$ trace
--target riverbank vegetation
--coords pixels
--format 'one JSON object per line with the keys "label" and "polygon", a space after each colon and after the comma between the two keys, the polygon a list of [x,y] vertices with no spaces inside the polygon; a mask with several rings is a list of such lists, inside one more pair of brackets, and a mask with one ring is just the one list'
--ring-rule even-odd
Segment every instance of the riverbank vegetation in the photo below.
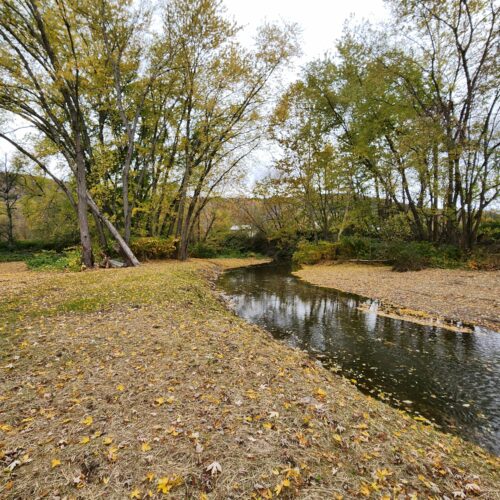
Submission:
{"label": "riverbank vegetation", "polygon": [[[9,498],[30,498],[48,496],[127,498],[163,497],[214,498],[314,498],[470,497],[495,498],[498,481],[498,460],[476,446],[437,430],[359,392],[350,382],[321,367],[305,354],[279,343],[262,330],[234,316],[214,293],[209,281],[217,268],[204,260],[181,263],[170,261],[126,269],[100,270],[89,273],[34,273],[23,270],[20,264],[0,264],[1,296],[0,322],[2,401],[0,460],[3,470],[0,482],[0,495]],[[227,265],[243,265],[246,261],[221,261]]]}
{"label": "riverbank vegetation", "polygon": [[[492,2],[389,0],[392,27],[350,22],[330,54],[304,65],[296,81],[278,92],[279,72],[292,63],[300,45],[297,25],[265,24],[257,32],[251,49],[241,44],[239,29],[218,0],[171,0],[157,10],[123,0],[3,1],[0,7],[0,138],[18,152],[2,160],[0,176],[0,235],[11,252],[23,241],[44,239],[48,251],[52,245],[80,246],[84,268],[118,259],[132,266],[147,258],[228,255],[261,253],[288,259],[298,249],[295,259],[298,263],[308,243],[326,242],[308,253],[320,253],[332,242],[337,255],[358,259],[394,260],[397,269],[464,265],[498,267],[499,244],[498,81],[498,7]],[[252,153],[265,149],[273,152],[264,160],[267,173],[250,188],[244,178],[256,160]]]}

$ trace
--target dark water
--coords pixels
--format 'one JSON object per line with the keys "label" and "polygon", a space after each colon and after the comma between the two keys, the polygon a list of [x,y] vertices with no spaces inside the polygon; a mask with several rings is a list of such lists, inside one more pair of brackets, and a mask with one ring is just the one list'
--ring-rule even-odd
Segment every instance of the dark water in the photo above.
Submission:
{"label": "dark water", "polygon": [[221,276],[218,285],[231,300],[238,315],[266,328],[276,337],[292,345],[309,351],[350,379],[355,379],[358,387],[396,406],[403,407],[432,421],[445,431],[456,433],[483,446],[500,455],[500,333],[481,331],[474,333],[457,333],[435,327],[430,327],[376,315],[376,303],[372,303],[370,311],[364,312],[357,308],[370,302],[365,298],[307,284],[292,276],[289,268],[271,265],[230,270]]}

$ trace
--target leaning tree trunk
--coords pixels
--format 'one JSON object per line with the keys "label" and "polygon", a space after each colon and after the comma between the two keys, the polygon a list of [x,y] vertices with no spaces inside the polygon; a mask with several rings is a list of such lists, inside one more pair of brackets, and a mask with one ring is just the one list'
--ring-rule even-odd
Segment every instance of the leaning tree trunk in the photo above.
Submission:
{"label": "leaning tree trunk", "polygon": [[114,226],[102,213],[99,209],[97,205],[92,198],[88,192],[87,194],[87,199],[88,205],[93,214],[106,226],[117,243],[121,254],[129,266],[137,266],[140,264],[138,260],[128,245]]}

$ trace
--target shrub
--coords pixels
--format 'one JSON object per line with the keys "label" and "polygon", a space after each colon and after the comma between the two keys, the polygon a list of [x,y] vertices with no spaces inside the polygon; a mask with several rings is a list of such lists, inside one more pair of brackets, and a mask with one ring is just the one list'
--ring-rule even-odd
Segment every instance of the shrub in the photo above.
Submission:
{"label": "shrub", "polygon": [[50,271],[81,271],[81,253],[79,247],[71,247],[60,253],[53,250],[43,250],[40,252],[33,255],[26,259],[27,267],[33,270]]}
{"label": "shrub", "polygon": [[345,236],[340,240],[338,253],[341,258],[351,258],[371,260],[374,259],[384,259],[386,253],[385,248],[385,244],[379,240],[374,240],[376,239],[360,236]]}
{"label": "shrub", "polygon": [[420,253],[414,244],[408,244],[398,250],[394,257],[392,270],[397,272],[418,271],[429,267],[431,261],[430,256],[424,253]]}
{"label": "shrub", "polygon": [[146,237],[133,239],[130,246],[132,251],[139,260],[158,259],[163,259],[175,257],[176,245],[177,240],[172,237],[168,238]]}
{"label": "shrub", "polygon": [[323,241],[319,241],[318,243],[314,243],[306,241],[300,241],[297,246],[297,250],[293,253],[292,260],[295,264],[313,264],[325,260],[332,260],[337,257],[338,243],[334,243]]}
{"label": "shrub", "polygon": [[190,256],[198,258],[211,258],[216,257],[219,251],[218,247],[214,243],[202,242],[197,242],[191,247],[190,252]]}
{"label": "shrub", "polygon": [[496,217],[485,217],[479,228],[478,241],[483,244],[491,244],[500,242],[500,218]]}
{"label": "shrub", "polygon": [[407,271],[423,269],[427,267],[440,268],[455,268],[463,266],[464,262],[462,253],[459,247],[451,245],[433,245],[432,243],[423,241],[424,242],[415,242],[401,243],[394,245],[388,247],[388,251],[394,261],[393,270],[402,272]]}
{"label": "shrub", "polygon": [[381,220],[380,225],[379,234],[382,240],[393,241],[403,241],[411,239],[412,234],[412,230],[407,214],[398,213]]}

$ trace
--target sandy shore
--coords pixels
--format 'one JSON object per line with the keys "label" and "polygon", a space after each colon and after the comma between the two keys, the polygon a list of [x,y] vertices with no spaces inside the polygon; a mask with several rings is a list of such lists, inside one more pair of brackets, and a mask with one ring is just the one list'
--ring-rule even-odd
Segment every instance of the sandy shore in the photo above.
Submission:
{"label": "sandy shore", "polygon": [[308,266],[295,273],[300,278],[314,284],[353,293],[379,300],[383,310],[391,314],[417,319],[424,322],[431,320],[447,323],[461,322],[466,326],[480,326],[500,332],[500,271],[482,271],[427,269],[422,271],[402,273],[392,272],[389,266],[379,266],[352,264],[337,264]]}

